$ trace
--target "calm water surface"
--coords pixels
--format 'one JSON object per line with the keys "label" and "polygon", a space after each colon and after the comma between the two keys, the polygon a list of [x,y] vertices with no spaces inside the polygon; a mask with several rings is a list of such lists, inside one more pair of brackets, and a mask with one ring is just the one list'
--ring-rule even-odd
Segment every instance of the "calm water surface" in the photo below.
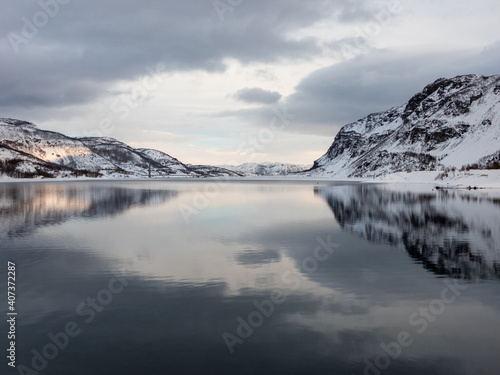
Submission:
{"label": "calm water surface", "polygon": [[16,370],[8,366],[4,355],[1,373],[60,374],[372,374],[499,374],[500,360],[500,197],[499,191],[432,191],[432,187],[400,187],[372,185],[337,185],[274,182],[268,183],[162,182],[95,182],[63,183],[0,183],[0,245],[1,275],[2,350],[7,349],[7,260],[17,263]]}

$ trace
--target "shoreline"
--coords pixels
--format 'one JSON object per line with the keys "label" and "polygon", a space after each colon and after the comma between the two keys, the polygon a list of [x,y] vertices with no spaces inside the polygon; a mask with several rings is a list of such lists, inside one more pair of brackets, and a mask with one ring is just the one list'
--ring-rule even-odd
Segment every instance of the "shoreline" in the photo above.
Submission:
{"label": "shoreline", "polygon": [[260,176],[238,177],[214,177],[202,178],[180,177],[158,177],[154,178],[138,177],[107,177],[97,178],[81,177],[59,178],[41,178],[19,179],[2,176],[0,178],[0,184],[7,183],[23,183],[70,182],[123,182],[127,181],[132,182],[144,182],[148,181],[167,182],[206,182],[215,181],[240,182],[280,182],[313,183],[358,184],[358,183],[377,184],[393,184],[432,185],[438,189],[475,189],[500,189],[500,170],[470,170],[472,171],[450,173],[449,176],[442,179],[436,178],[443,172],[437,171],[407,172],[400,172],[374,178],[335,178],[319,176]]}

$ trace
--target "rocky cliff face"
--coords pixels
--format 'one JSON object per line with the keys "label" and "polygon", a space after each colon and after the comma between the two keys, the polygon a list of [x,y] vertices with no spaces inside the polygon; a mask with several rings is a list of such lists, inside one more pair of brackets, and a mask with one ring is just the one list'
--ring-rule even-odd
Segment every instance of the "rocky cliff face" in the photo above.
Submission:
{"label": "rocky cliff face", "polygon": [[390,173],[406,171],[435,170],[450,167],[460,168],[464,165],[478,163],[485,167],[499,159],[500,147],[500,76],[485,77],[476,75],[467,75],[448,79],[440,79],[425,87],[423,91],[412,97],[407,104],[380,113],[372,114],[367,117],[345,126],[341,129],[327,153],[315,162],[310,174],[337,177],[374,177]]}
{"label": "rocky cliff face", "polygon": [[59,133],[41,130],[31,123],[13,119],[0,119],[0,173],[13,177],[64,177],[77,176],[98,177],[102,176],[115,177],[148,177],[150,172],[153,177],[163,177],[168,176],[193,177],[233,176],[237,173],[208,166],[197,168],[191,168],[167,154],[160,151],[147,149],[136,149],[124,143],[112,138],[72,138]]}

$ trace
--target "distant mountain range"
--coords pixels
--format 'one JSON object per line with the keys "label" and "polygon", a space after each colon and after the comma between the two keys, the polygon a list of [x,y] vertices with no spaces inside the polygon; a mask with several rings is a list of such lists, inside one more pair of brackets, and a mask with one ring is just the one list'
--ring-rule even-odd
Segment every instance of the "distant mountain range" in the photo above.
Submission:
{"label": "distant mountain range", "polygon": [[307,175],[337,178],[356,177],[374,177],[397,172],[442,170],[472,166],[478,168],[500,168],[500,75],[488,77],[473,75],[465,75],[449,79],[440,79],[425,87],[422,92],[415,95],[404,105],[371,115],[343,127],[337,135],[327,153],[317,160]]}
{"label": "distant mountain range", "polygon": [[268,163],[245,163],[237,166],[231,165],[224,165],[218,166],[226,169],[231,170],[246,176],[283,176],[291,174],[295,174],[307,170],[311,168],[312,164],[306,165],[299,165],[283,163]]}
{"label": "distant mountain range", "polygon": [[136,149],[113,138],[96,137],[88,138],[75,138],[66,136],[60,133],[41,130],[31,123],[13,119],[0,119],[0,172],[9,176],[21,178],[32,177],[67,177],[76,176],[99,177],[149,177],[164,177],[168,176],[187,177],[215,177],[226,176],[237,177],[241,174],[222,168],[207,166],[189,166],[169,155],[160,151],[142,148]]}

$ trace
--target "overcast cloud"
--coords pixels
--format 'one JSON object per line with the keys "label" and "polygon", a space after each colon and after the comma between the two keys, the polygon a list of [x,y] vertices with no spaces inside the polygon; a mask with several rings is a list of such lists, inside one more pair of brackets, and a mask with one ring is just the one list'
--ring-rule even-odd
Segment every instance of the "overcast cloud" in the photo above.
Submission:
{"label": "overcast cloud", "polygon": [[246,88],[242,89],[235,93],[235,96],[238,100],[249,103],[255,103],[270,104],[278,102],[282,96],[279,92],[264,90],[260,88]]}
{"label": "overcast cloud", "polygon": [[[37,35],[20,44],[10,33],[23,37],[24,17],[34,23],[33,17],[43,10],[37,1],[10,2],[2,10],[0,18],[3,38],[1,47],[0,66],[2,92],[9,92],[1,101],[2,107],[35,105],[59,107],[63,105],[84,103],[106,91],[106,83],[118,80],[132,80],[145,74],[147,66],[163,63],[168,71],[189,71],[194,70],[221,71],[226,68],[225,59],[233,58],[243,63],[276,61],[280,59],[299,59],[320,53],[316,38],[290,39],[287,34],[330,16],[337,7],[328,7],[326,0],[280,0],[270,1],[256,0],[244,2],[220,19],[211,1],[201,0],[182,1],[178,0],[157,0],[142,2],[126,0],[85,1],[73,0],[66,4],[58,4],[59,11],[45,26],[38,29]],[[339,18],[352,18],[361,4],[352,4],[347,0],[334,1],[341,10]],[[56,1],[42,0],[53,5]]]}
{"label": "overcast cloud", "polygon": [[[395,106],[403,105],[415,94],[434,81],[439,78],[471,73],[487,75],[500,74],[500,42],[478,51],[471,50],[442,53],[414,53],[395,50],[380,50],[315,71],[301,81],[296,88],[296,92],[286,98],[286,107],[301,120],[291,125],[293,130],[303,133],[328,134],[333,126],[338,127],[357,120],[369,114],[386,110]],[[264,119],[269,109],[266,107],[254,110],[243,110],[241,114],[243,118]],[[230,112],[222,115],[228,116]],[[237,110],[233,115],[238,115]]]}
{"label": "overcast cloud", "polygon": [[[268,126],[275,110],[285,106],[295,117],[257,157],[261,160],[308,163],[312,155],[322,156],[340,126],[371,113],[404,103],[416,92],[437,78],[470,73],[499,74],[500,58],[500,6],[494,0],[465,1],[395,0],[245,0],[238,2],[195,0],[152,0],[141,2],[126,0],[64,0],[18,1],[0,0],[0,117],[13,117],[35,122],[42,128],[77,135],[100,128],[103,118],[114,122],[107,134],[132,144],[158,148],[186,162],[223,162],[230,157],[235,162],[245,162],[248,156],[238,153],[238,145],[250,135]],[[296,137],[314,136],[314,142],[298,142]],[[151,132],[159,135],[152,141]]]}

